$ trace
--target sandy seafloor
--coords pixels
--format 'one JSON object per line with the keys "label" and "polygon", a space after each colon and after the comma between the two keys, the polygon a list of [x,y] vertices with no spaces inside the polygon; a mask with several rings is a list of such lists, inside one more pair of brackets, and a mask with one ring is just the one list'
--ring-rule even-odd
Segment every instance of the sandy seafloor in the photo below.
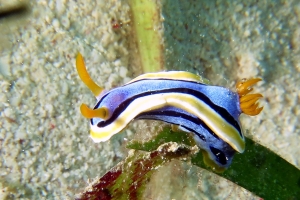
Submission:
{"label": "sandy seafloor", "polygon": [[[79,79],[75,69],[75,57],[78,50],[84,55],[88,69],[95,81],[107,89],[124,84],[136,75],[142,73],[139,66],[133,65],[136,52],[131,47],[132,39],[130,29],[129,7],[127,1],[118,1],[48,0],[30,1],[31,12],[26,17],[0,20],[0,159],[0,199],[71,199],[94,178],[103,174],[126,156],[125,143],[148,124],[139,123],[129,126],[127,130],[105,143],[94,144],[88,136],[88,121],[82,117],[79,111],[79,105],[83,102],[91,106],[96,102],[93,95]],[[268,1],[209,1],[190,1],[166,0],[161,3],[163,12],[164,24],[165,63],[168,70],[186,70],[197,73],[207,78],[214,84],[234,88],[235,81],[243,78],[260,77],[264,80],[255,89],[264,95],[261,103],[264,107],[263,113],[255,117],[240,116],[246,135],[271,149],[299,168],[300,164],[300,131],[299,127],[300,103],[300,2],[296,0]],[[229,182],[203,170],[175,160],[156,173],[145,199],[215,199],[257,199],[251,193]],[[115,22],[124,24],[120,28],[113,26]],[[0,0],[0,6],[6,7],[5,1]]]}

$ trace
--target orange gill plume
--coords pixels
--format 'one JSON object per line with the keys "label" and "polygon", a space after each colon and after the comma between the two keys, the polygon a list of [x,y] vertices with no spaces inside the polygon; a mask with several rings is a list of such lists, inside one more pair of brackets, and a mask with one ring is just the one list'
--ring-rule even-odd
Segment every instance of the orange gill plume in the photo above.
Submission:
{"label": "orange gill plume", "polygon": [[258,115],[263,109],[263,107],[258,107],[259,105],[257,102],[258,99],[262,97],[264,97],[260,94],[249,94],[253,89],[251,86],[258,82],[262,80],[263,79],[258,78],[254,78],[248,80],[244,79],[236,84],[236,89],[240,99],[240,107],[243,113],[253,116]]}

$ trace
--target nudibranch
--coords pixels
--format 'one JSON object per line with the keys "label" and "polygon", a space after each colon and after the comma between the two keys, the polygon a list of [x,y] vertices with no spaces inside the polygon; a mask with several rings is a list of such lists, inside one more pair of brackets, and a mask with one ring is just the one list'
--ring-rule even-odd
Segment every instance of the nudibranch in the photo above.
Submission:
{"label": "nudibranch", "polygon": [[196,142],[203,151],[204,159],[205,163],[214,168],[225,169],[230,165],[235,152],[243,153],[245,146],[245,141],[239,118],[241,113],[249,115],[257,115],[262,111],[263,107],[259,107],[257,101],[263,96],[260,94],[249,94],[252,90],[251,86],[260,81],[262,79],[257,78],[241,81],[236,84],[236,92],[224,87],[209,85],[205,83],[202,77],[188,72],[180,71],[175,71],[151,73],[144,74],[139,76],[123,86],[115,88],[109,91],[105,91],[91,79],[86,69],[83,58],[79,52],[76,59],[76,68],[81,79],[93,93],[96,96],[97,102],[93,109],[89,108],[86,104],[82,104],[80,108],[82,115],[90,120],[90,136],[94,142],[103,142],[108,140],[115,134],[120,133],[133,119],[147,119],[158,120],[178,126],[183,131],[191,132]]}

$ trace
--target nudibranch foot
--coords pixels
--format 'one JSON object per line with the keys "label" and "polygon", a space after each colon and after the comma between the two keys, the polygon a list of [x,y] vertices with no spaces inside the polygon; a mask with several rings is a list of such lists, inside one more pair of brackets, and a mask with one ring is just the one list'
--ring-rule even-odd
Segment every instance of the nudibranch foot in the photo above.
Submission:
{"label": "nudibranch foot", "polygon": [[240,107],[243,113],[252,116],[258,115],[263,109],[263,107],[258,107],[258,105],[257,101],[262,97],[264,97],[260,94],[248,94],[254,89],[250,87],[263,79],[258,78],[254,78],[248,80],[244,79],[236,84],[236,89],[240,99]]}

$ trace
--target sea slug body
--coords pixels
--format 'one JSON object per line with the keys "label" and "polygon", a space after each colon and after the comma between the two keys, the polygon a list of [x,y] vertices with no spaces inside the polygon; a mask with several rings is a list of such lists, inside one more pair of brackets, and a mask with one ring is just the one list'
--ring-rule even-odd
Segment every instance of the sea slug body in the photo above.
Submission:
{"label": "sea slug body", "polygon": [[205,84],[201,76],[182,71],[176,71],[149,73],[139,76],[123,86],[115,88],[109,91],[105,91],[92,80],[86,70],[83,58],[79,53],[76,59],[77,70],[80,77],[97,98],[97,102],[93,109],[84,104],[81,105],[81,112],[83,116],[90,119],[90,124],[91,128],[90,135],[94,142],[103,142],[109,140],[113,135],[118,133],[124,129],[132,120],[139,119],[147,119],[163,121],[177,126],[182,130],[192,133],[197,144],[203,150],[204,160],[207,165],[223,169],[228,168],[231,163],[233,157],[236,152],[242,153],[245,148],[245,141],[239,118],[240,114],[255,115],[259,114],[263,108],[258,106],[257,100],[263,96],[260,94],[249,94],[252,90],[251,86],[262,79],[256,78],[242,81],[237,83],[235,92],[224,87]]}

